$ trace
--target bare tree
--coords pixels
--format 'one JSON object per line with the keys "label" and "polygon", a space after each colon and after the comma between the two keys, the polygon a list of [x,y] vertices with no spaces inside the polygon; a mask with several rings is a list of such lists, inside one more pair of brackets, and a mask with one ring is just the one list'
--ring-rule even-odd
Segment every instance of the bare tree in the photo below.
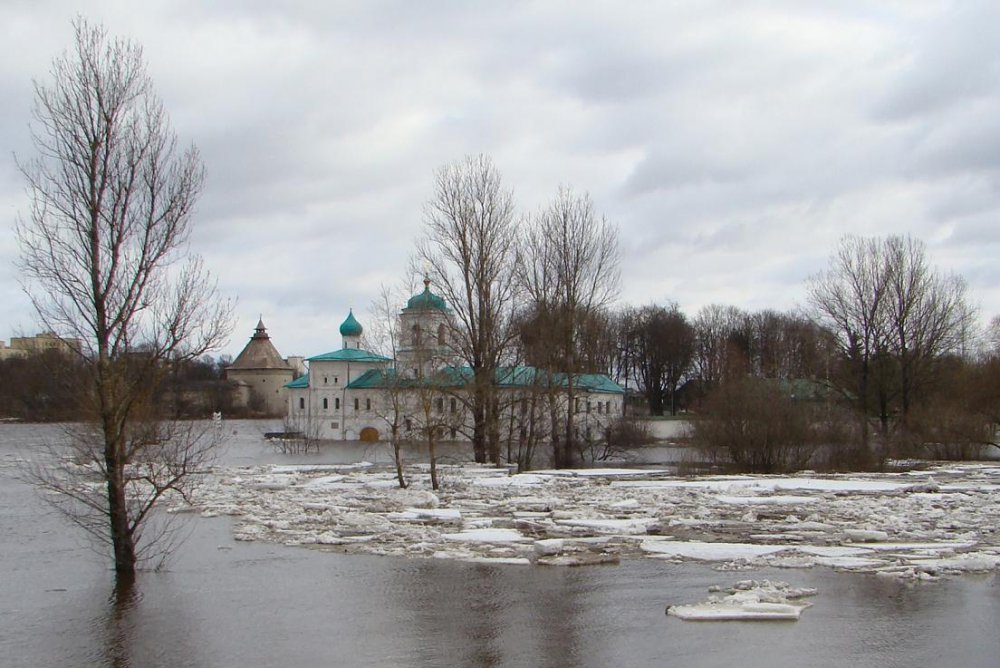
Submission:
{"label": "bare tree", "polygon": [[[186,256],[192,210],[203,183],[203,169],[196,149],[180,149],[146,71],[140,46],[108,37],[104,29],[77,20],[73,48],[53,62],[51,85],[36,84],[32,132],[38,157],[21,165],[32,200],[30,212],[17,226],[25,288],[46,328],[82,342],[79,353],[87,367],[86,382],[77,390],[93,424],[72,439],[81,464],[99,472],[105,493],[99,503],[77,498],[106,521],[104,528],[90,522],[91,533],[110,542],[118,577],[132,579],[140,553],[136,545],[156,503],[170,491],[184,494],[192,473],[204,459],[204,439],[162,421],[153,397],[170,364],[196,358],[221,343],[231,330],[231,305],[217,300],[215,285],[196,256]],[[77,483],[52,478],[53,489],[72,497]]]}
{"label": "bare tree", "polygon": [[932,379],[935,361],[945,354],[962,353],[971,325],[972,313],[965,300],[965,281],[956,275],[941,275],[928,265],[924,243],[909,237],[892,236],[884,240],[885,256],[889,277],[887,307],[887,345],[897,362],[900,399],[900,413],[905,423],[917,395]]}
{"label": "bare tree", "polygon": [[737,307],[712,304],[700,309],[693,322],[695,333],[694,367],[696,375],[707,392],[728,378],[745,373],[748,369],[747,351],[740,334],[745,322],[745,314]]}
{"label": "bare tree", "polygon": [[675,303],[668,308],[659,306],[648,306],[638,312],[637,332],[634,338],[636,349],[635,357],[641,388],[646,396],[651,415],[663,415],[666,401],[671,414],[676,416],[677,408],[676,393],[681,381],[687,374],[692,364],[695,342],[695,331]]}
{"label": "bare tree", "polygon": [[590,195],[574,193],[570,188],[562,187],[550,205],[535,216],[522,241],[517,265],[520,283],[528,296],[530,317],[537,323],[534,334],[545,337],[536,350],[544,351],[544,359],[539,360],[547,373],[562,372],[566,374],[565,393],[566,405],[563,434],[552,433],[554,465],[571,466],[574,436],[574,415],[576,395],[575,374],[596,371],[587,368],[586,341],[587,324],[604,311],[617,296],[619,285],[619,254],[617,228],[596,215]]}
{"label": "bare tree", "polygon": [[[384,379],[383,400],[377,404],[376,412],[387,425],[398,485],[402,489],[408,486],[404,473],[402,447],[405,440],[406,412],[406,392],[404,380],[394,367],[386,362],[381,371]],[[377,350],[385,357],[391,360],[397,359],[401,333],[395,306],[400,300],[400,295],[387,286],[382,286],[378,299],[372,306],[372,311],[375,316],[373,329],[375,330],[368,340],[376,342]]]}
{"label": "bare tree", "polygon": [[872,386],[876,360],[885,347],[886,317],[886,302],[889,290],[889,280],[883,249],[876,239],[849,236],[842,239],[838,248],[831,258],[829,269],[811,278],[809,282],[809,297],[819,321],[834,333],[842,355],[848,366],[850,382],[841,386],[845,397],[853,397],[860,423],[863,451],[868,451],[869,441],[868,408],[872,400]]}
{"label": "bare tree", "polygon": [[517,284],[512,278],[518,234],[512,192],[504,187],[498,170],[487,156],[477,155],[443,167],[436,172],[434,196],[425,207],[425,236],[418,244],[417,255],[436,288],[453,310],[454,331],[449,339],[456,352],[472,369],[472,386],[467,398],[473,421],[472,441],[476,462],[499,461],[499,416],[495,378],[513,334],[510,323],[515,303]]}
{"label": "bare tree", "polygon": [[615,382],[624,387],[627,395],[630,388],[635,386],[640,360],[638,359],[639,345],[641,309],[627,305],[616,311],[612,317],[612,335],[613,339],[611,355],[611,377]]}
{"label": "bare tree", "polygon": [[847,437],[842,422],[829,404],[821,399],[796,397],[776,379],[745,377],[727,379],[705,400],[694,423],[693,443],[714,461],[735,466],[738,470],[762,473],[773,473],[799,470],[809,465],[815,456],[843,441]]}

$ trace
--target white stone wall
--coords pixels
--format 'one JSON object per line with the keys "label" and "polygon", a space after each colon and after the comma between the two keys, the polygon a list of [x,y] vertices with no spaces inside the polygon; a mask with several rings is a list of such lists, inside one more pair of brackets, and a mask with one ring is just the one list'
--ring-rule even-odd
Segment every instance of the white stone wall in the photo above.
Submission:
{"label": "white stone wall", "polygon": [[[397,420],[403,438],[420,438],[427,420],[440,431],[441,440],[468,441],[472,430],[472,418],[461,397],[444,393],[427,394],[417,390],[395,390],[395,395],[385,388],[367,389],[347,389],[342,376],[326,375],[326,385],[322,384],[324,376],[310,374],[310,383],[317,379],[318,386],[289,390],[288,411],[289,428],[303,433],[309,437],[327,440],[360,440],[362,430],[369,427],[377,430],[380,440],[387,441],[393,420]],[[605,428],[622,413],[622,396],[617,394],[589,393],[580,396],[574,420],[580,438],[601,439]],[[503,402],[506,406],[502,420],[502,432],[515,435],[521,427],[526,427],[533,416],[522,410],[519,401],[522,390],[507,390]],[[548,405],[539,404],[533,417],[540,424],[548,418]],[[565,415],[566,403],[564,398],[558,398],[557,413]],[[399,406],[398,411],[394,406],[394,395]],[[429,401],[429,412],[424,405],[424,401]]]}
{"label": "white stone wall", "polygon": [[235,369],[229,368],[227,372],[227,379],[246,385],[250,394],[260,398],[264,406],[264,410],[270,415],[281,415],[286,412],[288,391],[284,386],[292,380],[293,374],[292,369]]}

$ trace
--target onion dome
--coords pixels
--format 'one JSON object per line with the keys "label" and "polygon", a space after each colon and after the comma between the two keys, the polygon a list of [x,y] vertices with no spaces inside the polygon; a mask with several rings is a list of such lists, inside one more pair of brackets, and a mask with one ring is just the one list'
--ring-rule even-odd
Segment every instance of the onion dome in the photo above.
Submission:
{"label": "onion dome", "polygon": [[348,316],[340,326],[340,334],[344,337],[360,337],[363,332],[363,326],[357,321],[353,315],[353,310],[350,310]]}
{"label": "onion dome", "polygon": [[449,311],[444,299],[439,296],[432,293],[429,288],[430,283],[430,279],[424,279],[425,288],[422,292],[410,298],[407,303],[406,310],[430,310]]}

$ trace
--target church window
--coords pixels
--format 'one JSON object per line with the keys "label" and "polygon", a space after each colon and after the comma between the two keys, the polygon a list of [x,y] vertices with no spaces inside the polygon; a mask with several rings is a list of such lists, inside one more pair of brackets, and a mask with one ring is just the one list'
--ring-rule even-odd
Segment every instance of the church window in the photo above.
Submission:
{"label": "church window", "polygon": [[366,410],[369,411],[371,410],[371,400],[370,398],[366,398]]}
{"label": "church window", "polygon": [[586,412],[587,414],[591,413],[591,402],[588,400],[586,403]]}
{"label": "church window", "polygon": [[405,430],[408,431],[408,432],[412,430],[412,422],[411,418],[407,417],[406,419],[405,417]]}
{"label": "church window", "polygon": [[334,377],[334,384],[339,384],[339,379],[338,377]]}
{"label": "church window", "polygon": [[443,413],[444,409],[443,398],[437,398],[436,401],[436,411],[439,413]]}
{"label": "church window", "polygon": [[600,414],[603,412],[603,402],[597,402],[597,413]]}
{"label": "church window", "polygon": [[611,403],[612,402],[608,401],[606,403],[606,411],[609,415],[611,412]]}
{"label": "church window", "polygon": [[359,400],[360,399],[356,398],[354,400],[354,410],[357,411],[359,410]]}
{"label": "church window", "polygon": [[305,408],[305,399],[301,396],[299,399],[299,409],[301,410]]}
{"label": "church window", "polygon": [[438,326],[438,346],[442,346],[442,347],[446,345],[446,329],[443,323]]}
{"label": "church window", "polygon": [[421,345],[421,328],[419,324],[414,324],[411,329],[412,335],[412,343],[415,347]]}
{"label": "church window", "polygon": [[328,378],[326,377],[323,378],[323,383],[326,384],[328,383]]}
{"label": "church window", "polygon": [[454,414],[457,410],[457,401],[454,397],[450,399],[450,412]]}
{"label": "church window", "polygon": [[322,401],[324,410],[328,409],[328,398],[324,397]]}
{"label": "church window", "polygon": [[335,398],[335,409],[339,410],[340,408],[340,398],[338,397],[339,398]]}

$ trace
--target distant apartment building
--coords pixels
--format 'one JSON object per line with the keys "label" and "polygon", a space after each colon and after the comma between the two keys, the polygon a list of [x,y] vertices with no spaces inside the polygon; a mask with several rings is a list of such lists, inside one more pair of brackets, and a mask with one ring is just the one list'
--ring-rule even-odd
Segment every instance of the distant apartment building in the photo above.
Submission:
{"label": "distant apartment building", "polygon": [[4,342],[0,340],[0,359],[22,358],[52,350],[65,354],[69,354],[79,351],[82,345],[79,339],[61,337],[52,332],[43,332],[34,336],[28,337],[12,337],[9,346]]}

